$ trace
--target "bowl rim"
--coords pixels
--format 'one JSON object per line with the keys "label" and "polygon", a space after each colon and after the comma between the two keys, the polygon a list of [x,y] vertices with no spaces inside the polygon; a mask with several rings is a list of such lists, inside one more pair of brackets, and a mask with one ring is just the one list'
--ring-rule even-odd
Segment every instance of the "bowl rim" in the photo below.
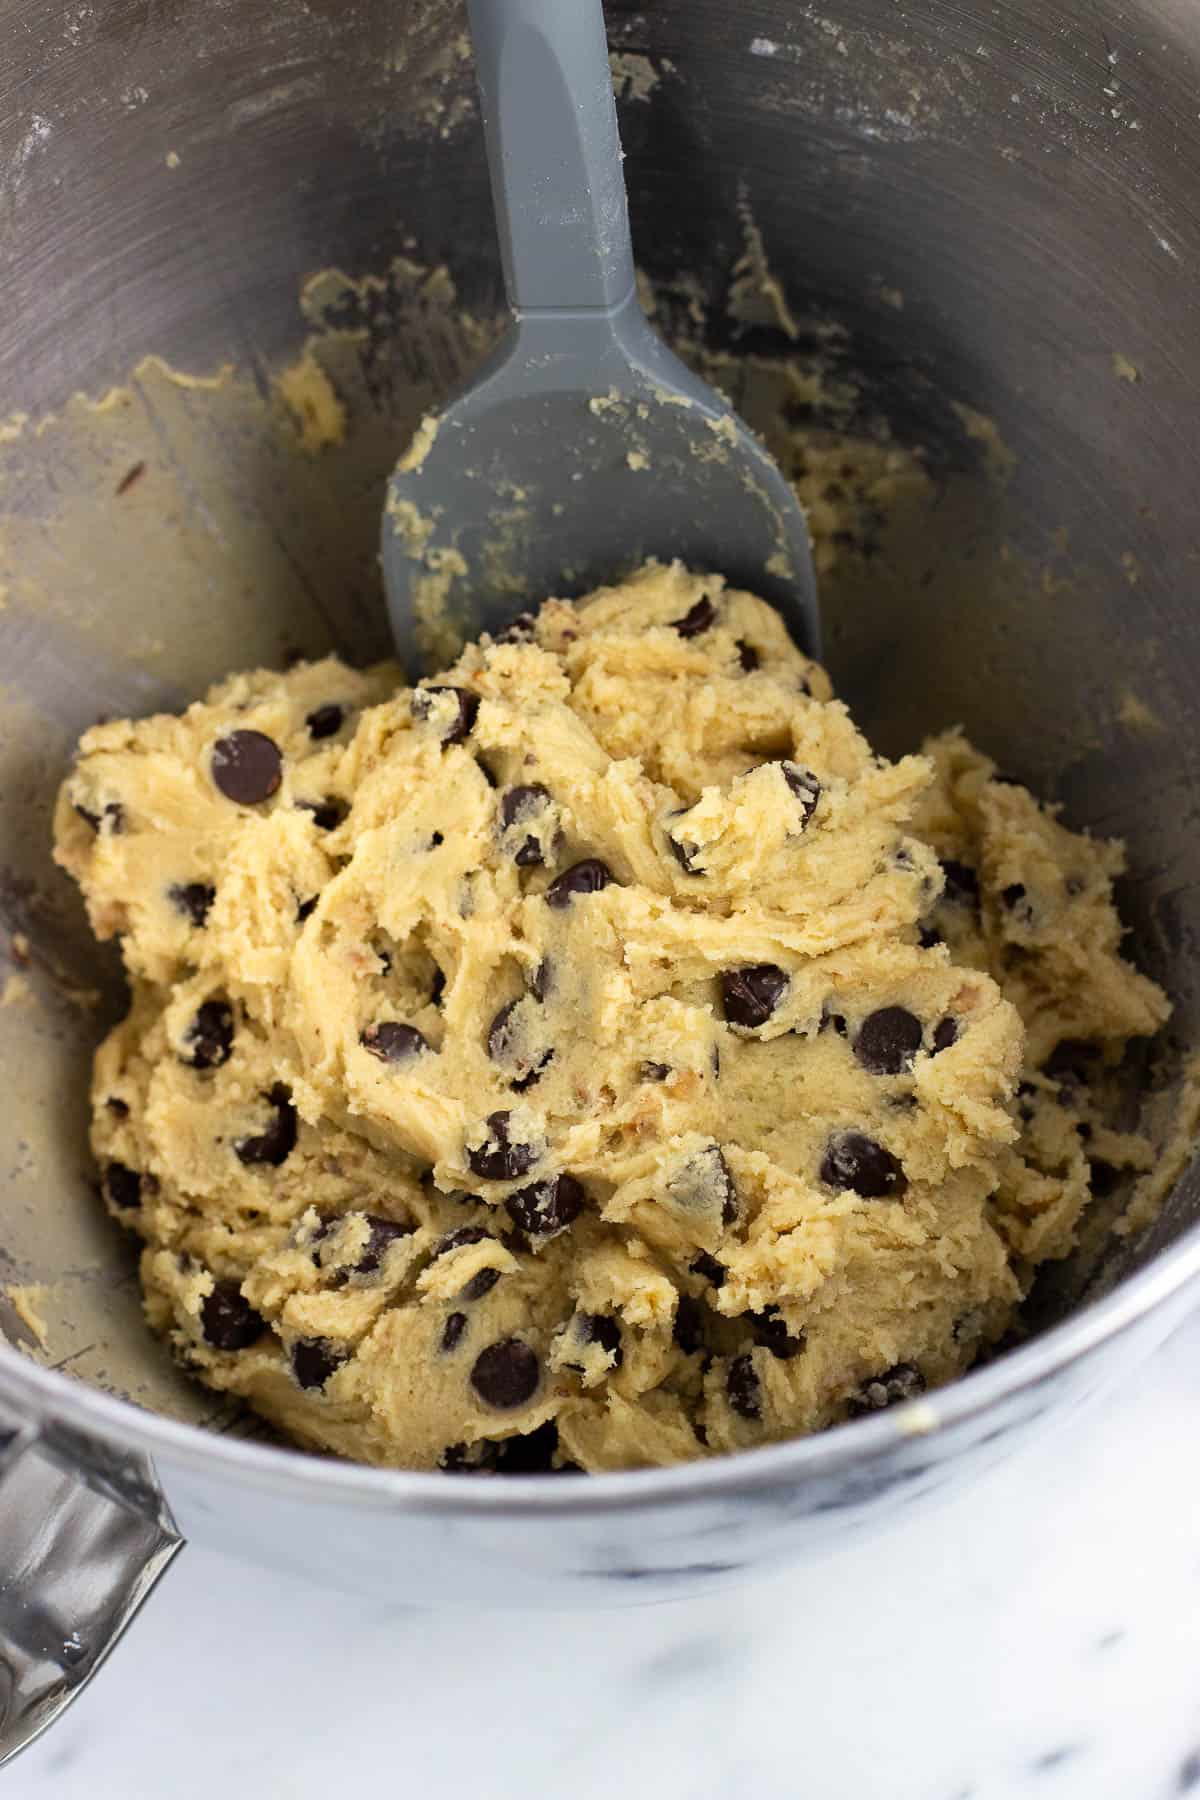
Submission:
{"label": "bowl rim", "polygon": [[[378,1468],[293,1448],[238,1440],[160,1415],[42,1366],[0,1339],[0,1397],[8,1398],[32,1425],[65,1424],[152,1458],[160,1455],[210,1478],[220,1473],[242,1485],[314,1503],[345,1502],[364,1509],[456,1515],[567,1515],[646,1510],[674,1502],[713,1499],[845,1472],[913,1443],[935,1449],[939,1438],[1025,1389],[1037,1386],[1145,1318],[1200,1277],[1200,1227],[1198,1220],[1112,1290],[995,1361],[911,1402],[811,1435],[713,1458],[665,1467],[593,1474],[582,1480],[549,1480],[543,1475],[514,1475],[495,1480],[447,1479],[444,1472]],[[1176,1181],[1175,1188],[1195,1185],[1195,1163]]]}

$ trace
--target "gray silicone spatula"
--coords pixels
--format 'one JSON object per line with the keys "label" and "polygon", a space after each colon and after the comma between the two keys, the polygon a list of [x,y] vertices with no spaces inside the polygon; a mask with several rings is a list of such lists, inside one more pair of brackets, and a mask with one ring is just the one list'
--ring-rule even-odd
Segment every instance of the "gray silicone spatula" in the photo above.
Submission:
{"label": "gray silicone spatula", "polygon": [[450,638],[500,630],[516,613],[552,594],[569,598],[627,573],[650,556],[721,574],[778,605],[801,646],[819,652],[819,623],[809,541],[803,513],[777,467],[718,393],[688,370],[655,334],[638,305],[602,0],[467,0],[504,272],[513,321],[494,354],[438,416],[427,419],[391,478],[381,544],[390,619],[400,653],[413,661],[434,659]]}

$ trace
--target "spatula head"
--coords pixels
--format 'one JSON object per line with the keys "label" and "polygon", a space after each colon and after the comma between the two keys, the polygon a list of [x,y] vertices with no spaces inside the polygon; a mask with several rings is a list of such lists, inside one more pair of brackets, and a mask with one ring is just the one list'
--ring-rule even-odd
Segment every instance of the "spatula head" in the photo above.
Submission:
{"label": "spatula head", "polygon": [[520,319],[490,364],[440,415],[427,420],[392,477],[383,526],[382,557],[390,617],[400,655],[416,670],[432,668],[481,631],[498,632],[518,614],[552,595],[569,599],[624,576],[648,559],[679,560],[699,571],[716,573],[778,605],[801,647],[819,654],[819,626],[808,533],[800,506],[776,466],[723,399],[666,350],[635,309],[622,318],[562,314]]}

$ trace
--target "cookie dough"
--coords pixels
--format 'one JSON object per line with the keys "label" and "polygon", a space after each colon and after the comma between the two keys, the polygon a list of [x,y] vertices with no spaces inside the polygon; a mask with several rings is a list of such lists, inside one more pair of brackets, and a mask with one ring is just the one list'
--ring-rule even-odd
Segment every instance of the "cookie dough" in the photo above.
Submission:
{"label": "cookie dough", "polygon": [[133,1003],[95,1058],[93,1140],[109,1210],[140,1237],[148,1319],[206,1383],[241,1396],[297,1442],[375,1464],[446,1470],[621,1469],[715,1455],[815,1430],[947,1382],[1004,1335],[1039,1263],[1068,1252],[1094,1189],[1149,1161],[1149,1146],[1108,1123],[1104,1074],[1168,1013],[1163,994],[1122,960],[1111,888],[1121,849],[1070,831],[953,732],[895,763],[877,756],[766,603],[679,567],[653,567],[578,604],[552,600],[412,691],[389,666],[357,674],[336,660],[232,677],[181,716],[102,724],[88,733],[58,802],[57,857],[81,884],[97,936],[120,938]]}

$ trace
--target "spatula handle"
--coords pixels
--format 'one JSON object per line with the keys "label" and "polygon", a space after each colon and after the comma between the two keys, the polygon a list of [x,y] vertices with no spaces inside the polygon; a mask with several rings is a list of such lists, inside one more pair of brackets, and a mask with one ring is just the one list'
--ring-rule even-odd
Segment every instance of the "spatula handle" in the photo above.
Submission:
{"label": "spatula handle", "polygon": [[516,312],[610,310],[628,299],[635,280],[602,0],[467,0],[507,297]]}

